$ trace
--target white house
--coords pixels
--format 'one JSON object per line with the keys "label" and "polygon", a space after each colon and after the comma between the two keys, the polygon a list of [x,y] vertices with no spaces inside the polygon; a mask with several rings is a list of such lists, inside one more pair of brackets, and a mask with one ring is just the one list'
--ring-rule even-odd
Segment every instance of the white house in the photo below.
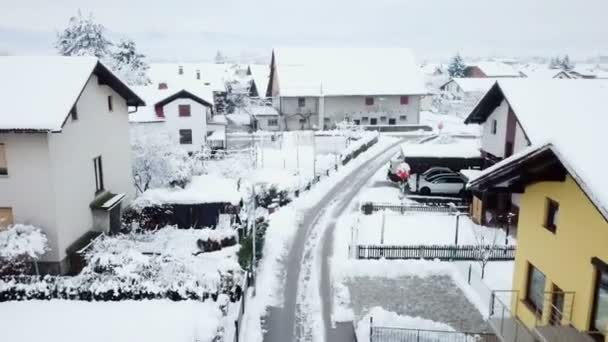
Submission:
{"label": "white house", "polygon": [[41,271],[51,273],[66,273],[71,269],[67,251],[77,249],[86,244],[90,231],[113,232],[120,228],[121,207],[129,203],[135,193],[132,174],[129,134],[128,108],[146,104],[135,93],[94,57],[16,57],[0,57],[0,74],[3,78],[0,88],[0,100],[3,104],[0,117],[0,222],[32,224],[41,227],[48,237],[50,250],[42,257]]}
{"label": "white house", "polygon": [[452,78],[440,87],[443,94],[451,99],[462,99],[473,96],[480,96],[486,93],[497,80],[493,78]]}
{"label": "white house", "polygon": [[207,127],[212,115],[212,97],[210,88],[200,84],[190,82],[190,86],[180,87],[189,82],[181,82],[172,88],[163,83],[158,86],[137,87],[136,91],[144,96],[147,106],[140,108],[129,116],[134,130],[138,132],[144,132],[150,134],[161,131],[166,132],[176,145],[180,145],[186,152],[194,152],[202,150],[209,132]]}
{"label": "white house", "polygon": [[288,130],[309,129],[329,129],[345,119],[361,125],[402,125],[419,124],[420,98],[427,93],[423,75],[410,50],[401,48],[275,48],[272,55],[270,81],[266,96],[273,97],[274,105],[279,111],[283,127]]}

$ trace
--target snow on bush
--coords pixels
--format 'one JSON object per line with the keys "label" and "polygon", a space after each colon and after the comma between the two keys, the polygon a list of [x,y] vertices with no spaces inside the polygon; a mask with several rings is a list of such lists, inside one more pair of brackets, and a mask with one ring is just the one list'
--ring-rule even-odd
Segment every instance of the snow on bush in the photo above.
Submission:
{"label": "snow on bush", "polygon": [[18,224],[9,225],[7,229],[0,231],[0,275],[7,273],[22,273],[26,271],[29,264],[32,259],[36,259],[48,250],[47,243],[47,238],[40,228],[30,225]]}
{"label": "snow on bush", "polygon": [[[131,233],[113,237],[103,236],[94,241],[90,250],[86,254],[87,265],[79,275],[72,277],[44,277],[41,282],[38,277],[4,279],[0,284],[0,301],[37,298],[42,299],[58,298],[86,300],[113,300],[165,298],[176,300],[194,299],[195,300],[216,299],[219,294],[229,294],[233,299],[242,276],[242,271],[237,260],[238,247],[234,230],[230,229],[218,230],[205,229],[199,230],[183,230],[172,227],[167,227],[156,232]],[[227,239],[232,240],[233,244],[215,252],[204,253],[199,247],[199,241],[222,241]]]}
{"label": "snow on bush", "polygon": [[348,145],[346,149],[342,151],[342,163],[345,164],[354,158],[355,158],[361,153],[365,151],[370,147],[376,143],[377,143],[379,134],[378,132],[361,132],[358,139]]}
{"label": "snow on bush", "polygon": [[202,171],[202,157],[197,154],[190,156],[181,148],[174,143],[170,138],[168,134],[157,133],[153,135],[145,132],[139,132],[131,136],[132,162],[135,185],[139,192],[142,193],[149,189],[170,186],[185,186],[191,179],[194,174],[200,174]]}

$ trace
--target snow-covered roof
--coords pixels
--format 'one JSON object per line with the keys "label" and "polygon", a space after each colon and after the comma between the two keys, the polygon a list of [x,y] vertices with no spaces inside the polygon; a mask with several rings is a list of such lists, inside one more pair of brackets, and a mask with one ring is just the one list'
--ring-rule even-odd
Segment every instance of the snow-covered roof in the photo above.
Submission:
{"label": "snow-covered roof", "polygon": [[563,70],[559,69],[551,69],[548,65],[544,64],[527,64],[527,65],[520,67],[519,71],[529,78],[549,79],[556,78],[561,74],[563,74],[568,78],[572,78],[569,74]]}
{"label": "snow-covered roof", "polygon": [[235,108],[234,114],[244,114],[256,116],[275,116],[279,115],[278,110],[270,105],[263,105],[251,104],[245,107]]}
{"label": "snow-covered roof", "polygon": [[513,66],[501,62],[491,61],[485,61],[479,62],[469,66],[476,66],[488,77],[519,77],[521,76],[518,70],[516,70]]}
{"label": "snow-covered roof", "polygon": [[230,114],[227,114],[226,117],[229,123],[231,123],[240,126],[247,126],[251,124],[251,115],[247,113],[234,113]]}
{"label": "snow-covered roof", "polygon": [[468,179],[474,179],[478,177],[480,175],[482,171],[481,170],[469,169],[463,169],[458,172]]}
{"label": "snow-covered roof", "polygon": [[[601,157],[601,148],[608,122],[605,102],[608,97],[608,80],[583,80],[557,79],[543,80],[521,79],[498,80],[497,86],[504,95],[533,146],[520,152],[484,171],[483,175],[502,165],[544,146],[549,146],[558,156],[568,171],[578,182],[588,195],[598,201],[598,205],[608,212],[608,177],[605,177],[605,171],[608,167],[608,159]],[[486,97],[493,96],[489,92]]]}
{"label": "snow-covered roof", "polygon": [[259,97],[266,97],[266,92],[269,80],[270,74],[270,66],[263,64],[252,64],[248,66],[251,72],[251,76],[253,80],[258,91]]}
{"label": "snow-covered roof", "polygon": [[[225,84],[229,77],[230,73],[229,64],[197,63],[151,63],[148,73],[149,77],[153,84],[157,86],[160,83],[166,83],[170,88],[175,87],[182,87],[184,82],[190,83],[195,82],[211,87],[211,91],[222,92],[226,91]],[[200,79],[197,79],[197,71],[200,71]],[[181,66],[182,74],[178,73]]]}
{"label": "snow-covered roof", "polygon": [[176,95],[182,92],[186,92],[195,96],[203,100],[212,105],[213,103],[213,96],[211,88],[196,82],[182,82],[179,86],[173,87],[169,87],[166,89],[158,89],[158,85],[154,84],[147,86],[134,87],[135,91],[142,96],[147,104],[146,106],[138,108],[137,112],[131,113],[129,116],[129,121],[133,123],[160,122],[164,121],[164,118],[156,116],[155,105]]}
{"label": "snow-covered roof", "polygon": [[461,88],[463,92],[467,93],[471,93],[476,92],[483,93],[487,92],[496,81],[496,79],[492,78],[453,78],[441,87],[442,89],[448,84],[452,82],[456,83]]}
{"label": "snow-covered roof", "polygon": [[449,158],[477,158],[481,157],[480,146],[480,139],[456,139],[449,136],[444,136],[423,144],[414,144],[406,143],[401,145],[402,154],[406,157],[416,157]]}
{"label": "snow-covered roof", "polygon": [[77,101],[82,91],[92,74],[104,79],[105,82],[126,99],[129,105],[143,105],[144,103],[126,84],[99,62],[97,58],[89,57],[40,56],[36,57],[24,56],[6,56],[0,58],[0,73],[2,80],[0,84],[0,103],[2,103],[2,113],[0,117],[0,130],[51,131],[61,131],[64,123],[71,109]]}
{"label": "snow-covered roof", "polygon": [[403,48],[275,48],[273,52],[279,87],[280,96],[318,96],[322,94],[326,96],[373,95],[402,95],[427,94],[423,75],[410,50]]}
{"label": "snow-covered roof", "polygon": [[214,131],[208,136],[207,137],[207,141],[226,141],[226,134],[225,130],[218,130]]}
{"label": "snow-covered roof", "polygon": [[420,66],[422,72],[426,75],[434,75],[438,72],[444,73],[444,68],[445,68],[443,64],[439,63],[424,63],[424,64]]}
{"label": "snow-covered roof", "polygon": [[132,203],[135,207],[140,206],[171,204],[191,204],[214,203],[227,203],[238,204],[242,197],[237,188],[236,181],[216,175],[202,175],[193,177],[191,181],[184,189],[178,188],[165,188],[151,189],[146,191]]}

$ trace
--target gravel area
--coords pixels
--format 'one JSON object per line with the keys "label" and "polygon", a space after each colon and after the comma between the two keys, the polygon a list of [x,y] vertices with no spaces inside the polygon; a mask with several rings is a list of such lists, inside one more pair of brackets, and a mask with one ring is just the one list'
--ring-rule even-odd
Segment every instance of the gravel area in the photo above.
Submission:
{"label": "gravel area", "polygon": [[458,331],[479,333],[492,331],[474,305],[469,302],[465,295],[448,275],[442,276],[415,277],[408,276],[396,278],[358,277],[345,280],[344,284],[349,288],[352,306],[354,310],[357,322],[371,307],[380,306],[386,310],[413,317],[418,317],[448,324]]}

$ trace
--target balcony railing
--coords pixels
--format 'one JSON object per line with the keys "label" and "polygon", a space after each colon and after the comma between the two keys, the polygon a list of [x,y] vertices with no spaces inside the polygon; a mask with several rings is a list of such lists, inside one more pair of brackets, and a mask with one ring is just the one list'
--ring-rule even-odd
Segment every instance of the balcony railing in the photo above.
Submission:
{"label": "balcony railing", "polygon": [[[592,342],[596,341],[588,333],[577,330],[572,323],[572,316],[575,293],[567,291],[544,292],[542,307],[534,308],[530,305],[524,305],[518,291],[493,291],[490,309],[489,322],[491,326],[503,342]],[[517,318],[518,310],[531,309],[535,317],[534,326],[530,329]],[[513,297],[515,302],[514,314],[503,298],[507,298],[509,303]]]}

